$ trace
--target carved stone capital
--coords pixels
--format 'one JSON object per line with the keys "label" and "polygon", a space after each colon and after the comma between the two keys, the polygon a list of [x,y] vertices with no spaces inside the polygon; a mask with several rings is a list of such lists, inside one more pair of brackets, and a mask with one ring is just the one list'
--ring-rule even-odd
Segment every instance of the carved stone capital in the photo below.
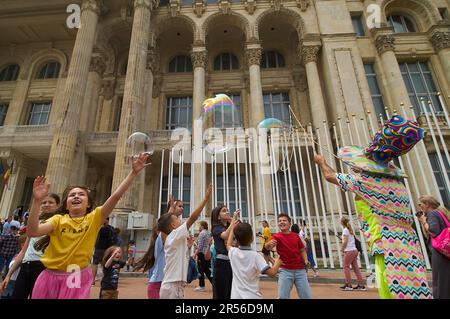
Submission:
{"label": "carved stone capital", "polygon": [[204,68],[206,67],[207,59],[207,54],[206,50],[202,50],[204,51],[197,51],[191,52],[191,57],[193,68],[200,67]]}
{"label": "carved stone capital", "polygon": [[141,7],[151,10],[153,5],[154,5],[152,0],[134,0],[134,9]]}
{"label": "carved stone capital", "polygon": [[381,35],[376,38],[375,46],[376,44],[377,51],[379,55],[383,54],[385,52],[389,51],[393,51],[395,50],[395,46],[394,44],[395,40],[394,36],[390,35]]}
{"label": "carved stone capital", "polygon": [[283,0],[271,0],[270,3],[272,7],[273,8],[278,11],[279,10],[280,10],[283,5]]}
{"label": "carved stone capital", "polygon": [[247,11],[250,15],[252,15],[256,9],[256,0],[245,0],[245,7]]}
{"label": "carved stone capital", "polygon": [[450,32],[443,32],[439,31],[434,33],[430,39],[430,41],[437,52],[438,52],[444,49],[450,48]]}
{"label": "carved stone capital", "polygon": [[224,14],[226,14],[230,12],[231,10],[231,6],[232,4],[230,0],[219,0],[218,4],[220,12]]}
{"label": "carved stone capital", "polygon": [[147,68],[151,70],[154,74],[155,73],[159,71],[159,57],[157,53],[155,48],[150,48],[148,49],[147,58]]}
{"label": "carved stone capital", "polygon": [[193,3],[193,8],[194,12],[199,19],[202,16],[206,9],[206,6],[204,0],[195,0]]}
{"label": "carved stone capital", "polygon": [[304,65],[305,65],[310,62],[317,62],[318,57],[318,53],[320,49],[320,46],[318,45],[303,45],[301,48],[301,54]]}
{"label": "carved stone capital", "polygon": [[107,8],[103,0],[83,0],[81,8],[81,11],[89,10],[97,14],[97,15],[101,15],[107,12]]}
{"label": "carved stone capital", "polygon": [[170,0],[168,5],[168,9],[171,17],[175,17],[179,14],[181,9],[181,5],[179,0]]}
{"label": "carved stone capital", "polygon": [[248,66],[255,65],[260,65],[261,62],[262,50],[261,48],[249,48],[251,49],[246,49],[245,54],[246,52],[246,57],[248,65]]}
{"label": "carved stone capital", "polygon": [[298,6],[303,12],[307,10],[307,9],[310,4],[310,0],[296,0],[297,4],[297,8]]}
{"label": "carved stone capital", "polygon": [[89,71],[92,72],[96,72],[101,76],[102,76],[106,69],[106,65],[105,58],[99,53],[93,53],[90,63],[90,67]]}
{"label": "carved stone capital", "polygon": [[103,95],[106,100],[111,100],[114,95],[115,86],[116,82],[115,78],[107,78],[103,80],[100,94]]}

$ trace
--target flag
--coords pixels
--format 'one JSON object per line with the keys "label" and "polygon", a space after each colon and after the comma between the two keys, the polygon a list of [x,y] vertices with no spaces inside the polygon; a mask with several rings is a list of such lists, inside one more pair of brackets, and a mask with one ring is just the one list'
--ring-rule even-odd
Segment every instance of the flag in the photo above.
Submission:
{"label": "flag", "polygon": [[5,185],[6,186],[7,186],[12,172],[13,171],[13,167],[14,163],[12,159],[10,166],[6,171],[3,177]]}

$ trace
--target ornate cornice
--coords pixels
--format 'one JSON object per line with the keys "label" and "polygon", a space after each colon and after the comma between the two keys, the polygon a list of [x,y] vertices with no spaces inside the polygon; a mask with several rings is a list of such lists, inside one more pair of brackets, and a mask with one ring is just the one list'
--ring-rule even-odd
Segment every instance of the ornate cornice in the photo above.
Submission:
{"label": "ornate cornice", "polygon": [[226,14],[230,13],[232,4],[230,0],[219,0],[218,2],[219,10],[222,12],[220,13]]}
{"label": "ornate cornice", "polygon": [[307,10],[307,9],[310,4],[310,0],[296,0],[297,4],[297,8],[298,6],[303,12]]}
{"label": "ornate cornice", "polygon": [[260,65],[261,62],[262,50],[261,48],[249,48],[251,49],[246,49],[245,54],[246,52],[246,58],[249,66],[254,65]]}
{"label": "ornate cornice", "polygon": [[317,62],[318,57],[318,53],[320,50],[320,46],[318,45],[303,45],[301,48],[301,54],[303,62],[305,65],[310,62]]}
{"label": "ornate cornice", "polygon": [[430,41],[437,52],[438,52],[444,49],[450,48],[450,32],[443,32],[439,31],[434,33],[430,39]]}
{"label": "ornate cornice", "polygon": [[206,50],[201,51],[191,52],[191,57],[193,68],[200,67],[204,68],[206,67],[207,59],[207,54]]}
{"label": "ornate cornice", "polygon": [[393,35],[381,35],[376,38],[375,44],[379,55],[383,54],[385,52],[390,51],[394,51],[395,49],[395,39]]}
{"label": "ornate cornice", "polygon": [[199,19],[203,14],[204,13],[206,8],[206,4],[205,4],[204,0],[195,0],[193,3],[193,8],[194,12]]}
{"label": "ornate cornice", "polygon": [[256,0],[245,0],[245,7],[247,11],[250,15],[252,15],[256,9]]}

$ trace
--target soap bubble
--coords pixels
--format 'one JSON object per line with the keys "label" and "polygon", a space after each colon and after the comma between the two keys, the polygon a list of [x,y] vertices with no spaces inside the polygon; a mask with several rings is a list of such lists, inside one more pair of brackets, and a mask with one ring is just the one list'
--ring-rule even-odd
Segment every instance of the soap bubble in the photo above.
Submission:
{"label": "soap bubble", "polygon": [[130,158],[135,158],[139,156],[139,154],[143,153],[147,155],[151,155],[154,153],[154,149],[150,138],[147,134],[140,132],[136,132],[129,136],[126,143],[128,151],[128,156],[129,154]]}
{"label": "soap bubble", "polygon": [[278,119],[274,118],[269,118],[265,119],[258,124],[258,128],[263,128],[267,129],[276,128],[281,128],[285,127],[285,123]]}

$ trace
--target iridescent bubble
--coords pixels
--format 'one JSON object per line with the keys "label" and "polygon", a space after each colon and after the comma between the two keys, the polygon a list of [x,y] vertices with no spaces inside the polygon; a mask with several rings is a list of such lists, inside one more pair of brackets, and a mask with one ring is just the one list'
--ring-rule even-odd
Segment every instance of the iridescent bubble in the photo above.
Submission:
{"label": "iridescent bubble", "polygon": [[154,149],[150,138],[147,134],[140,132],[136,132],[129,136],[126,143],[128,154],[130,158],[134,158],[138,156],[142,153],[149,155],[151,155],[154,153]]}
{"label": "iridescent bubble", "polygon": [[285,127],[285,123],[278,119],[274,118],[269,118],[265,119],[258,124],[258,128],[263,128],[267,129],[276,128],[281,128]]}
{"label": "iridescent bubble", "polygon": [[209,118],[213,117],[215,126],[224,128],[229,126],[232,127],[237,125],[241,123],[241,118],[239,110],[235,105],[233,101],[230,97],[225,94],[218,94],[214,96],[216,97],[206,99],[203,103],[202,106],[201,116],[204,123],[207,124],[206,122]]}

